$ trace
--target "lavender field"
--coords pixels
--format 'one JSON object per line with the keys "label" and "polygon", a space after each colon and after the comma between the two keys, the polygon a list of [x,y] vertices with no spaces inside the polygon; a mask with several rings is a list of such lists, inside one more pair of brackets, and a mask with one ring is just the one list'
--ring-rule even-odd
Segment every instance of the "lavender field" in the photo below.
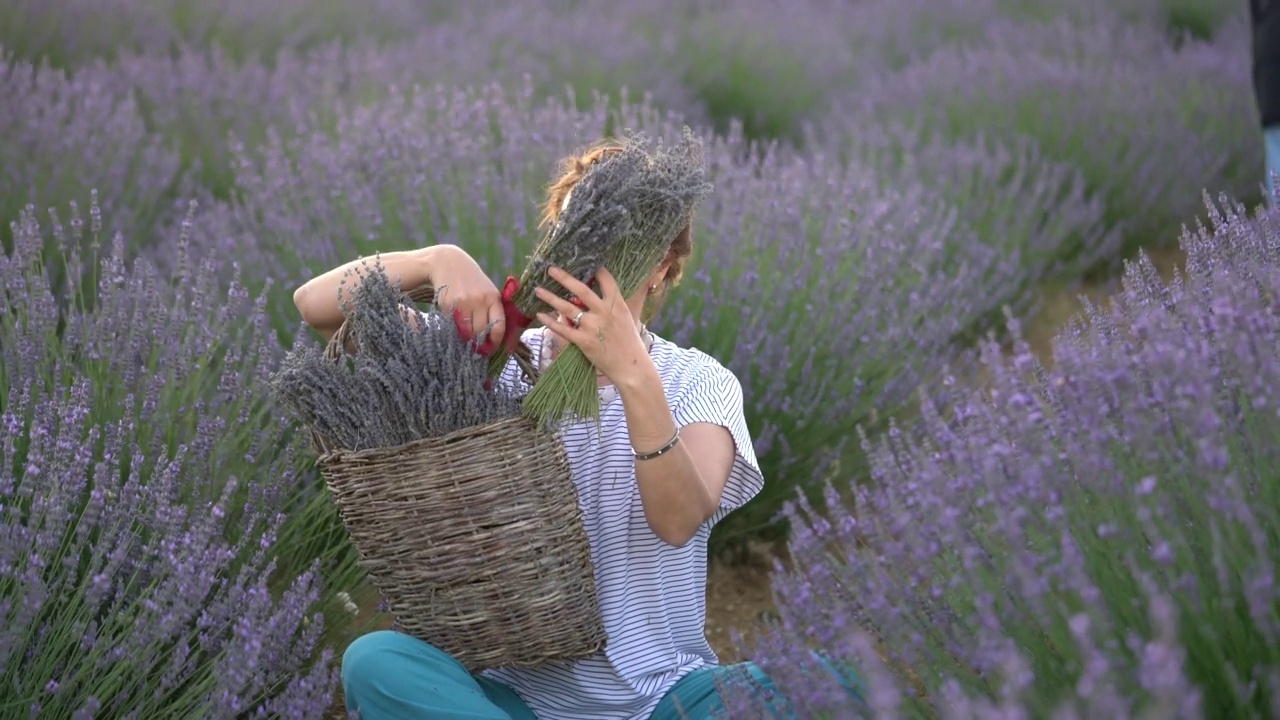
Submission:
{"label": "lavender field", "polygon": [[[271,404],[265,382],[290,348],[319,340],[300,323],[288,296],[308,276],[360,255],[438,243],[461,244],[497,279],[518,271],[538,238],[537,209],[557,158],[600,137],[630,128],[673,140],[687,123],[704,136],[715,190],[696,218],[694,263],[653,326],[659,334],[712,353],[740,377],[767,489],[716,529],[713,551],[725,563],[762,542],[786,547],[772,578],[775,611],[766,626],[744,628],[741,648],[778,682],[772,697],[743,682],[723,690],[731,717],[1280,718],[1280,274],[1280,216],[1262,211],[1262,141],[1251,91],[1246,4],[1221,0],[817,0],[485,2],[290,0],[12,0],[0,6],[0,288],[0,718],[326,717],[338,693],[337,661],[347,640],[381,619],[317,472],[306,435]],[[1057,333],[1049,359],[1022,340],[1046,288],[1112,285],[1114,303],[1088,306]],[[1159,275],[1144,249],[1186,257],[1172,281]],[[813,664],[813,646],[837,662]]]}

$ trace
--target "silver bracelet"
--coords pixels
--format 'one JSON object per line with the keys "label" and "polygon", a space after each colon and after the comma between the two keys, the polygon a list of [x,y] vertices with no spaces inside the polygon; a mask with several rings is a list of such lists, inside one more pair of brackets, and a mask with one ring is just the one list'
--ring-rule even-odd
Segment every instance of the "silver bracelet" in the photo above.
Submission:
{"label": "silver bracelet", "polygon": [[666,453],[676,446],[680,440],[680,433],[678,427],[672,438],[666,444],[654,451],[647,453],[638,453],[633,449],[634,458],[638,461],[649,460],[660,456]]}

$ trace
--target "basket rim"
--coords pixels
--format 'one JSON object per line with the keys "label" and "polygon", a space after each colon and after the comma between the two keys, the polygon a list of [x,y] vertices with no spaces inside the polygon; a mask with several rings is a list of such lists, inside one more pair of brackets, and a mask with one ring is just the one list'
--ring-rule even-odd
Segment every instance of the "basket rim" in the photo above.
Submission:
{"label": "basket rim", "polygon": [[332,448],[323,450],[317,457],[317,464],[330,464],[338,461],[371,459],[416,450],[420,448],[452,444],[479,435],[492,433],[497,430],[511,426],[525,426],[544,439],[562,444],[562,437],[559,431],[539,427],[535,420],[520,415],[502,419],[483,425],[459,429],[443,435],[419,438],[398,445],[359,449]]}

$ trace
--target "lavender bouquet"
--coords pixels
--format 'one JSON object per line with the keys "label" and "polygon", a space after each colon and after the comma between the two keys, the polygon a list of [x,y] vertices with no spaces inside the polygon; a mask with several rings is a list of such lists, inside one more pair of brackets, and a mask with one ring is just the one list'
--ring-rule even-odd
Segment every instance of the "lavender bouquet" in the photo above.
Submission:
{"label": "lavender bouquet", "polygon": [[[526,318],[551,309],[532,293],[538,285],[567,298],[568,292],[546,274],[549,268],[556,265],[583,282],[589,282],[602,266],[610,270],[623,294],[630,297],[668,252],[675,236],[688,223],[697,205],[709,194],[713,186],[706,181],[702,142],[685,126],[678,145],[651,144],[643,134],[631,134],[618,151],[595,164],[574,187],[555,225],[532,255],[511,300]],[[569,346],[537,381],[523,403],[524,415],[544,425],[569,417],[598,417],[599,409],[594,368],[577,347]],[[506,355],[495,354],[490,367],[491,374],[506,365]]]}
{"label": "lavender bouquet", "polygon": [[486,360],[475,352],[475,342],[464,340],[439,311],[417,312],[407,294],[389,280],[379,261],[362,273],[350,300],[342,302],[350,333],[359,350],[354,356],[334,361],[315,345],[300,346],[289,353],[270,381],[274,393],[282,404],[323,438],[343,449],[356,450],[394,446],[520,415],[520,399],[514,391],[488,379]]}

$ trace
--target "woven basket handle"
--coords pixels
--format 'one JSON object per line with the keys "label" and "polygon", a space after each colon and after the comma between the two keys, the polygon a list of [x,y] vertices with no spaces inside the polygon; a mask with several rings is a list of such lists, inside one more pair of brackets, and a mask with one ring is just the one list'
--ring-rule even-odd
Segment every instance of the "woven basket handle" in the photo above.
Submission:
{"label": "woven basket handle", "polygon": [[[324,355],[327,359],[337,362],[346,352],[347,345],[353,338],[354,331],[349,320],[345,318],[326,346]],[[535,383],[540,375],[531,350],[524,342],[519,341],[512,356],[529,383]],[[434,287],[428,283],[412,289],[406,293],[411,301],[418,304],[434,304],[436,296]],[[330,450],[331,446],[312,429],[311,434],[313,442],[322,453]]]}

